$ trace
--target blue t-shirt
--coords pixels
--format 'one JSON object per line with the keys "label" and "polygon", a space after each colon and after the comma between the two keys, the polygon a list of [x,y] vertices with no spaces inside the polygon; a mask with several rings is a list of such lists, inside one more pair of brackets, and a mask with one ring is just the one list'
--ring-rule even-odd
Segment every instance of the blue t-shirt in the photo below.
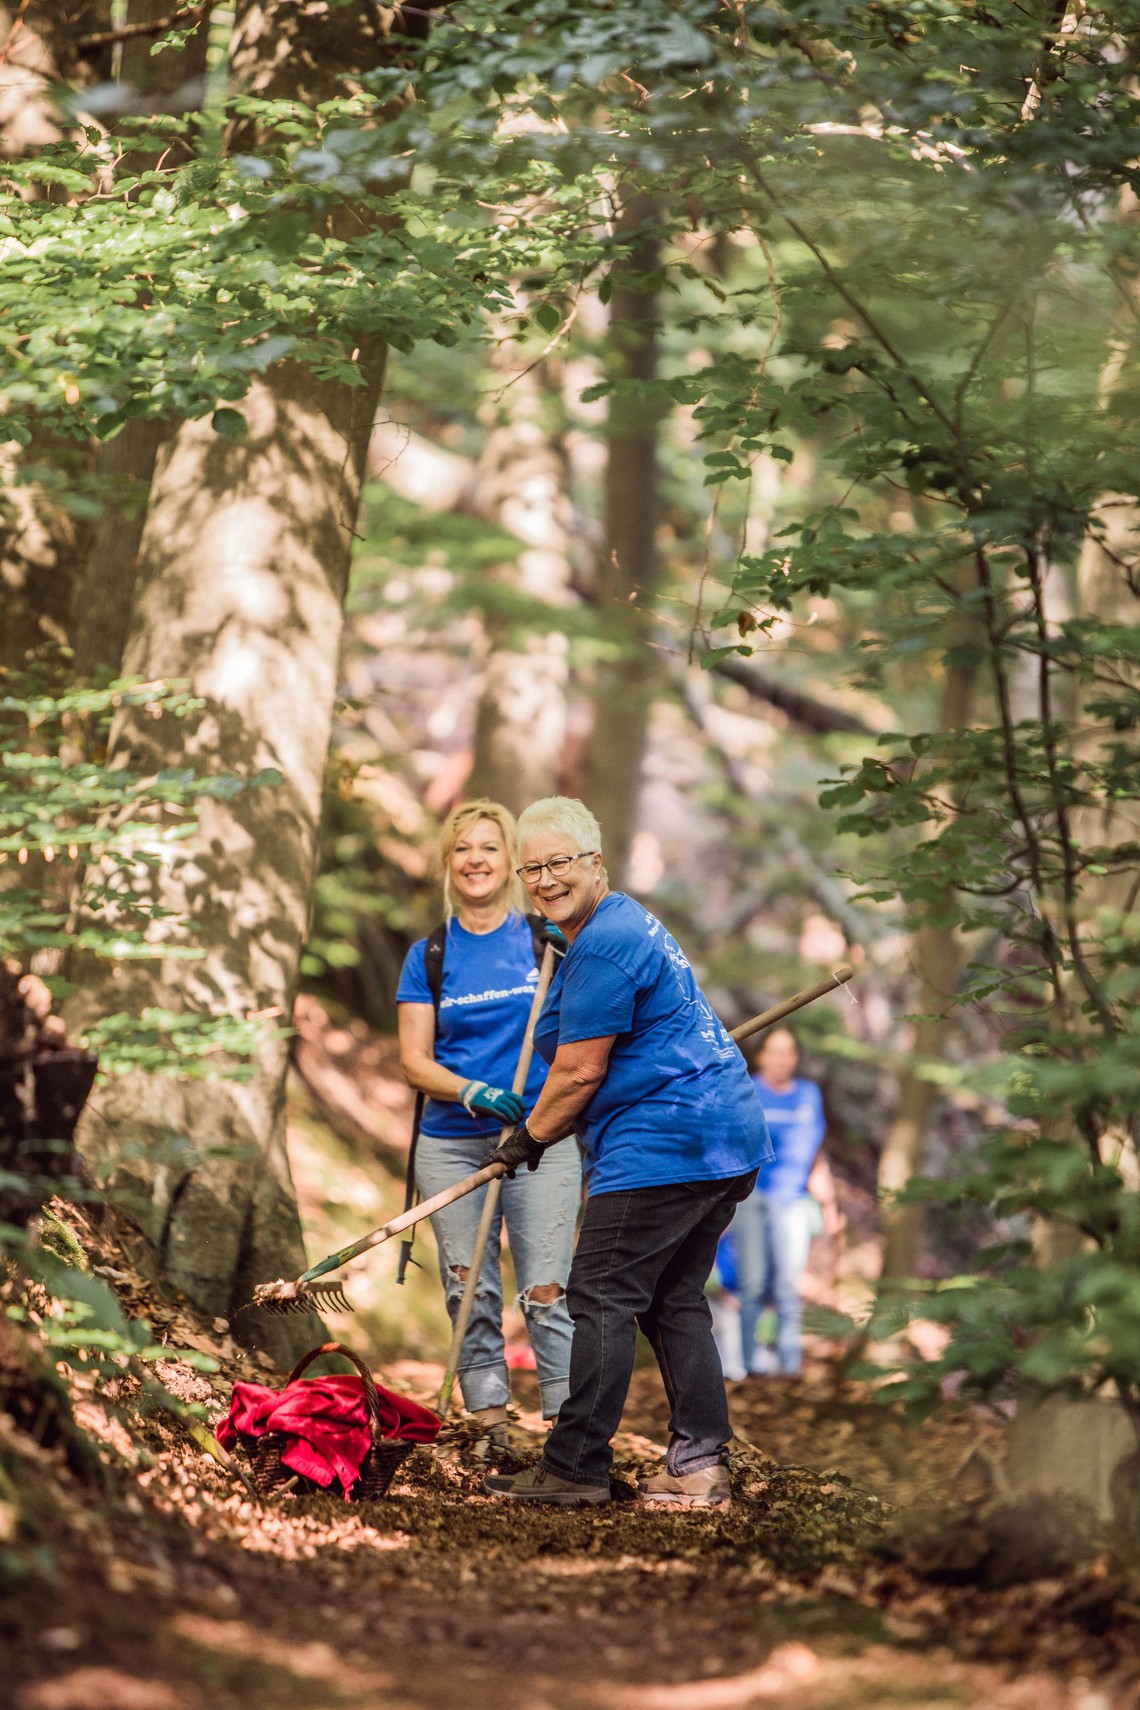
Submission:
{"label": "blue t-shirt", "polygon": [[554,978],[536,1028],[535,1045],[549,1064],[559,1044],[616,1034],[605,1078],[574,1123],[585,1154],[585,1172],[592,1193],[728,1178],[753,1170],[772,1154],[765,1121],[740,1052],[712,1010],[678,944],[655,917],[623,893],[613,893],[604,898],[567,953]]}
{"label": "blue t-shirt", "polygon": [[[498,929],[486,934],[472,934],[453,918],[448,925],[434,1055],[438,1063],[468,1080],[477,1079],[499,1088],[511,1088],[538,979],[532,931],[524,916],[512,912]],[[434,1137],[469,1138],[498,1135],[502,1124],[494,1117],[471,1117],[461,1103],[427,1099],[421,1131]],[[396,995],[397,1003],[431,1004],[432,998],[425,967],[427,938],[413,944],[404,962]],[[536,1052],[531,1061],[524,1098],[528,1112],[536,1102],[546,1078],[547,1068]]]}
{"label": "blue t-shirt", "polygon": [[775,1092],[757,1073],[752,1080],[766,1117],[774,1149],[774,1158],[760,1169],[756,1190],[775,1200],[788,1201],[805,1196],[811,1170],[823,1140],[826,1126],[820,1089],[814,1081],[796,1078],[786,1092]]}

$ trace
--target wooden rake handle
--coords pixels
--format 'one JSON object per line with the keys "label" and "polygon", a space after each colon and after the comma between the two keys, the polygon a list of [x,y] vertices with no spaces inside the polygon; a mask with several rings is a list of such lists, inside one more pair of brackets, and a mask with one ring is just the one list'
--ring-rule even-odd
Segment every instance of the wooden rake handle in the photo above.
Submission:
{"label": "wooden rake handle", "polygon": [[[500,1179],[506,1172],[502,1164],[490,1164],[464,1178],[348,1246],[328,1256],[297,1279],[298,1283],[309,1283],[339,1268],[350,1260],[384,1243],[488,1182]],[[854,970],[848,963],[835,968],[830,975],[737,1027],[730,1035],[738,1044],[778,1022],[799,1009],[843,985],[853,977]],[[541,993],[536,992],[535,1015],[541,1002]]]}
{"label": "wooden rake handle", "polygon": [[[500,1189],[497,1179],[488,1190],[474,1244],[466,1284],[454,1325],[447,1366],[435,1410],[446,1417],[457,1379],[459,1364],[498,1201]],[[554,971],[554,949],[549,943],[545,949],[512,1086],[513,1091],[521,1095],[525,1092],[534,1046],[534,1032]],[[508,1124],[501,1131],[501,1139],[505,1139],[512,1130]]]}
{"label": "wooden rake handle", "polygon": [[381,1227],[322,1260],[297,1279],[298,1283],[311,1282],[346,1263],[350,1260],[382,1244],[486,1183],[499,1178],[506,1173],[503,1164],[490,1164],[463,1178],[446,1189],[397,1216]]}
{"label": "wooden rake handle", "polygon": [[777,1023],[801,1008],[834,990],[838,989],[853,978],[855,970],[850,964],[840,964],[830,975],[742,1024],[730,1032],[730,1037],[739,1044],[759,1032]]}

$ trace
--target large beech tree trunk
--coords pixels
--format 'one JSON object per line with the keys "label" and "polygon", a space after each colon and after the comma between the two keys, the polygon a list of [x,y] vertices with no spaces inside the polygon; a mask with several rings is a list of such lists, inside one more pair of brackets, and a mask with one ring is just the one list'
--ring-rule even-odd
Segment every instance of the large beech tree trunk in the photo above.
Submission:
{"label": "large beech tree trunk", "polygon": [[[65,484],[91,473],[89,454],[68,442],[33,447],[0,472],[0,591],[3,601],[3,662],[13,665],[44,642],[72,641],[78,674],[86,675],[100,665],[116,671],[121,661],[147,493],[162,428],[152,421],[131,420],[116,439],[95,449],[94,470],[104,515],[93,528],[77,524],[33,471],[40,457],[59,471]],[[112,46],[84,47],[84,40],[114,33],[111,0],[35,0],[22,14],[5,66],[0,99],[0,148],[5,154],[20,155],[59,141],[67,122],[57,100],[57,85],[106,81],[112,74]],[[206,65],[208,23],[202,22],[181,49],[152,55],[153,36],[134,37],[124,44],[119,76],[158,112],[163,101],[200,96]],[[167,170],[183,162],[190,144],[179,139],[146,157],[129,153],[115,161],[119,176],[154,166],[159,152]],[[129,0],[121,22],[129,26],[169,17],[170,0]],[[0,8],[0,37],[13,24],[13,7]]]}
{"label": "large beech tree trunk", "polygon": [[48,486],[36,478],[35,465],[38,452],[48,457],[56,450],[41,441],[19,453],[14,445],[5,446],[0,457],[0,667],[20,668],[29,654],[50,643],[63,644],[69,639],[74,564],[85,550],[85,530],[59,503]]}
{"label": "large beech tree trunk", "polygon": [[610,399],[607,428],[608,451],[604,491],[605,546],[597,584],[603,656],[599,659],[593,696],[593,728],[584,768],[584,797],[602,825],[610,881],[619,886],[624,882],[636,823],[655,667],[650,645],[657,566],[655,537],[658,513],[657,443],[662,405],[647,389],[657,374],[657,292],[651,280],[659,261],[659,244],[653,232],[658,213],[653,198],[636,193],[626,199],[617,225],[621,235],[632,242],[630,254],[613,267],[610,328],[614,379],[620,384]]}
{"label": "large beech tree trunk", "polygon": [[[248,776],[265,766],[279,769],[283,783],[207,803],[199,828],[153,875],[155,900],[190,917],[201,960],[132,964],[85,982],[81,1007],[86,1014],[158,1005],[216,1015],[270,1014],[279,1026],[290,1022],[306,928],[352,539],[369,435],[383,373],[384,349],[360,341],[360,387],[318,380],[287,362],[257,380],[240,406],[249,430],[241,441],[219,438],[206,420],[184,424],[160,451],[155,472],[123,669],[131,675],[188,679],[205,710],[185,720],[124,717],[113,734],[112,760],[147,774],[173,764]],[[229,1317],[248,1298],[252,1283],[303,1269],[301,1231],[285,1148],[284,1105],[287,1041],[267,1039],[248,1085],[131,1075],[100,1088],[80,1133],[80,1146],[152,1242],[161,1270],[205,1310]],[[239,7],[231,59],[238,86],[265,96],[294,96],[311,104],[337,94],[344,74],[376,64],[384,49],[377,22],[392,14],[380,8],[266,0]],[[247,1315],[234,1328],[285,1359],[313,1338],[315,1323]]]}
{"label": "large beech tree trunk", "polygon": [[[73,641],[77,674],[86,676],[101,667],[114,673],[120,670],[127,636],[149,490],[158,451],[172,424],[154,419],[130,418],[116,437],[98,448],[96,459],[97,495],[103,507],[74,594]],[[209,21],[203,18],[181,48],[152,54],[153,36],[131,37],[123,44],[120,81],[146,99],[149,111],[200,101],[206,77]],[[149,151],[128,151],[115,165],[121,179],[157,166],[159,157],[168,172],[183,164],[193,155],[193,138],[165,139]],[[129,26],[165,20],[170,14],[169,0],[128,0],[124,23]]]}
{"label": "large beech tree trunk", "polygon": [[96,457],[97,490],[103,512],[95,526],[83,569],[72,590],[72,627],[76,674],[87,677],[101,668],[119,674],[127,638],[149,491],[157,454],[170,427],[159,420],[129,419],[117,437],[99,448]]}
{"label": "large beech tree trunk", "polygon": [[[69,640],[72,590],[77,565],[86,550],[86,531],[68,512],[39,471],[40,462],[58,470],[65,485],[86,462],[86,454],[72,442],[59,442],[40,432],[26,449],[7,442],[0,458],[0,666],[20,667],[30,651]],[[31,0],[30,5],[0,5],[0,47],[5,55],[0,70],[0,157],[18,158],[58,143],[68,127],[55,93],[61,82],[109,74],[109,59],[102,55],[85,68],[79,60],[78,42],[85,33],[111,23],[111,0]]]}
{"label": "large beech tree trunk", "polygon": [[[84,1015],[155,1005],[223,1016],[271,1011],[279,1027],[290,1020],[306,926],[337,670],[342,605],[368,429],[380,382],[381,354],[375,352],[364,389],[315,384],[302,370],[284,366],[256,384],[242,405],[249,435],[238,443],[220,439],[204,421],[184,425],[159,456],[143,542],[134,609],[123,665],[128,676],[187,679],[206,707],[189,720],[124,717],[113,735],[112,760],[146,775],[177,764],[246,776],[274,766],[285,782],[206,804],[198,831],[153,875],[153,897],[163,908],[187,913],[202,960],[135,964],[85,976],[80,1005]],[[81,1149],[154,1245],[165,1274],[206,1310],[229,1317],[257,1281],[304,1268],[298,1216],[285,1151],[283,1103],[287,1042],[267,1040],[249,1085],[130,1075],[98,1089],[80,1135]],[[306,1339],[304,1321],[286,1320],[281,1344]]]}

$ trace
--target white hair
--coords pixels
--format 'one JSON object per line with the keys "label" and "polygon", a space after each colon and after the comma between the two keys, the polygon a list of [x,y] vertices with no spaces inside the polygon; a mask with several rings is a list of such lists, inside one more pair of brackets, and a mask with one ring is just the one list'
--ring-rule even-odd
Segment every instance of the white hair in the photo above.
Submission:
{"label": "white hair", "polygon": [[597,819],[579,799],[562,796],[553,796],[536,801],[522,811],[518,821],[518,836],[520,848],[532,837],[543,835],[562,835],[580,844],[582,852],[602,850],[602,833]]}

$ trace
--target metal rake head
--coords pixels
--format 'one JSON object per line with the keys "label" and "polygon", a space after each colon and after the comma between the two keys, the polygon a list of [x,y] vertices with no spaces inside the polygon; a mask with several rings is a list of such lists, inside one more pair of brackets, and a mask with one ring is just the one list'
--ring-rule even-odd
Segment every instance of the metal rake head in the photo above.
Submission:
{"label": "metal rake head", "polygon": [[279,1315],[325,1309],[349,1312],[353,1309],[344,1292],[343,1280],[304,1282],[279,1279],[255,1287],[251,1306]]}

